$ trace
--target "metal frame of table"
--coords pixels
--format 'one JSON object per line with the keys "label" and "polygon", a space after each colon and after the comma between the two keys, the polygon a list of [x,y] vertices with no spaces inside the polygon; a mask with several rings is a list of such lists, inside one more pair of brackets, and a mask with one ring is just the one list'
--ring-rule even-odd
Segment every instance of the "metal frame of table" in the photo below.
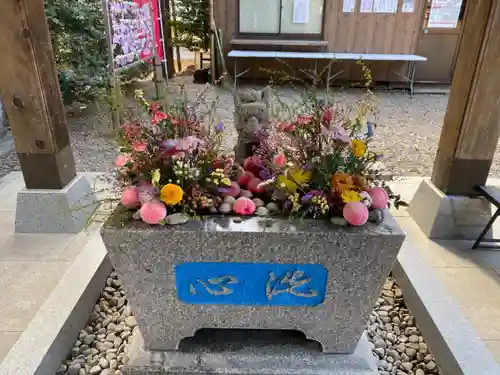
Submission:
{"label": "metal frame of table", "polygon": [[329,88],[332,81],[345,71],[341,70],[332,75],[331,69],[334,62],[339,61],[397,61],[409,63],[407,76],[396,72],[396,74],[405,80],[409,85],[410,95],[414,96],[414,82],[416,67],[416,63],[420,61],[427,61],[426,57],[408,54],[368,54],[346,53],[316,52],[291,52],[269,51],[254,51],[234,50],[228,53],[228,57],[234,58],[234,87],[237,88],[237,79],[249,72],[253,69],[249,68],[238,74],[237,65],[237,58],[249,58],[302,59],[315,60],[314,75],[310,74],[302,68],[301,71],[313,79],[315,85],[317,77],[317,65],[319,60],[331,60],[327,70],[326,89],[327,97],[329,93]]}

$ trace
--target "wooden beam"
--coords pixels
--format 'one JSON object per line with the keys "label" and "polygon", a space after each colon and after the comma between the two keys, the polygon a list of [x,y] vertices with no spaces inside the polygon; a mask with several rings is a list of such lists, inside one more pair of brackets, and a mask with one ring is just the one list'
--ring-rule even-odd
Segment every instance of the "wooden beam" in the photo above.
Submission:
{"label": "wooden beam", "polygon": [[500,122],[500,0],[479,0],[468,4],[463,25],[448,108],[445,117],[432,177],[433,183],[447,195],[475,195],[474,186],[484,184],[488,176],[498,141]]}
{"label": "wooden beam", "polygon": [[0,49],[2,53],[0,75],[0,95],[4,102],[15,143],[27,189],[61,189],[75,177],[76,173],[59,85],[54,62],[48,27],[45,16],[44,0],[0,0]]}

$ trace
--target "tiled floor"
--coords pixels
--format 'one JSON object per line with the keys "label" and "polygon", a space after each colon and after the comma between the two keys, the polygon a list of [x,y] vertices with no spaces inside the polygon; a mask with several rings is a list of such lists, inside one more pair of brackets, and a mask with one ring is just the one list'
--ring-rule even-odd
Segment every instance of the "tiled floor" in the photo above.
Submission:
{"label": "tiled floor", "polygon": [[[407,240],[414,250],[420,252],[422,256],[433,269],[459,306],[462,313],[467,319],[488,348],[491,350],[498,362],[500,362],[500,250],[472,250],[472,241],[431,241],[424,235],[404,209],[399,211],[392,210],[397,220],[407,235]],[[417,178],[408,178],[394,184],[394,190],[401,194],[404,199],[410,202],[417,189],[421,179]],[[496,238],[500,238],[500,223],[496,223],[493,229]],[[500,180],[492,179],[489,184],[500,186]]]}
{"label": "tiled floor", "polygon": [[[0,363],[36,314],[39,309],[56,286],[85,245],[90,237],[90,232],[96,229],[96,225],[92,225],[89,229],[79,234],[14,234],[16,194],[24,185],[21,173],[13,173],[0,180],[0,233]],[[88,179],[95,179],[97,174],[88,174]]]}

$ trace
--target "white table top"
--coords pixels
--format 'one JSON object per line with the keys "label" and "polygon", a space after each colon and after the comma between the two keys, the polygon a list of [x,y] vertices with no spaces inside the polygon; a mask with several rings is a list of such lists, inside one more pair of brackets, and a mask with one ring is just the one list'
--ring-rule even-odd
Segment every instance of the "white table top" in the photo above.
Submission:
{"label": "white table top", "polygon": [[347,53],[319,52],[293,52],[271,51],[255,51],[233,50],[227,55],[230,57],[244,57],[267,58],[279,58],[316,59],[339,60],[354,60],[377,61],[427,61],[427,57],[409,54],[379,54]]}

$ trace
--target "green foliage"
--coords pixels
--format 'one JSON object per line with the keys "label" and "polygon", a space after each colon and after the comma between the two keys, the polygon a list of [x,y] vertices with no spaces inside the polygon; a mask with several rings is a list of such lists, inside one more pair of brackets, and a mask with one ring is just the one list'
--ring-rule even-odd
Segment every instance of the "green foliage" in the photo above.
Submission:
{"label": "green foliage", "polygon": [[67,104],[77,101],[82,102],[92,101],[95,97],[102,93],[107,84],[107,70],[108,58],[104,19],[101,0],[45,0],[46,14],[50,30],[54,54],[63,100]]}
{"label": "green foliage", "polygon": [[192,51],[208,50],[210,42],[210,0],[171,0],[174,4],[176,22],[170,22],[176,31],[176,36],[173,41],[174,45],[182,46]]}

